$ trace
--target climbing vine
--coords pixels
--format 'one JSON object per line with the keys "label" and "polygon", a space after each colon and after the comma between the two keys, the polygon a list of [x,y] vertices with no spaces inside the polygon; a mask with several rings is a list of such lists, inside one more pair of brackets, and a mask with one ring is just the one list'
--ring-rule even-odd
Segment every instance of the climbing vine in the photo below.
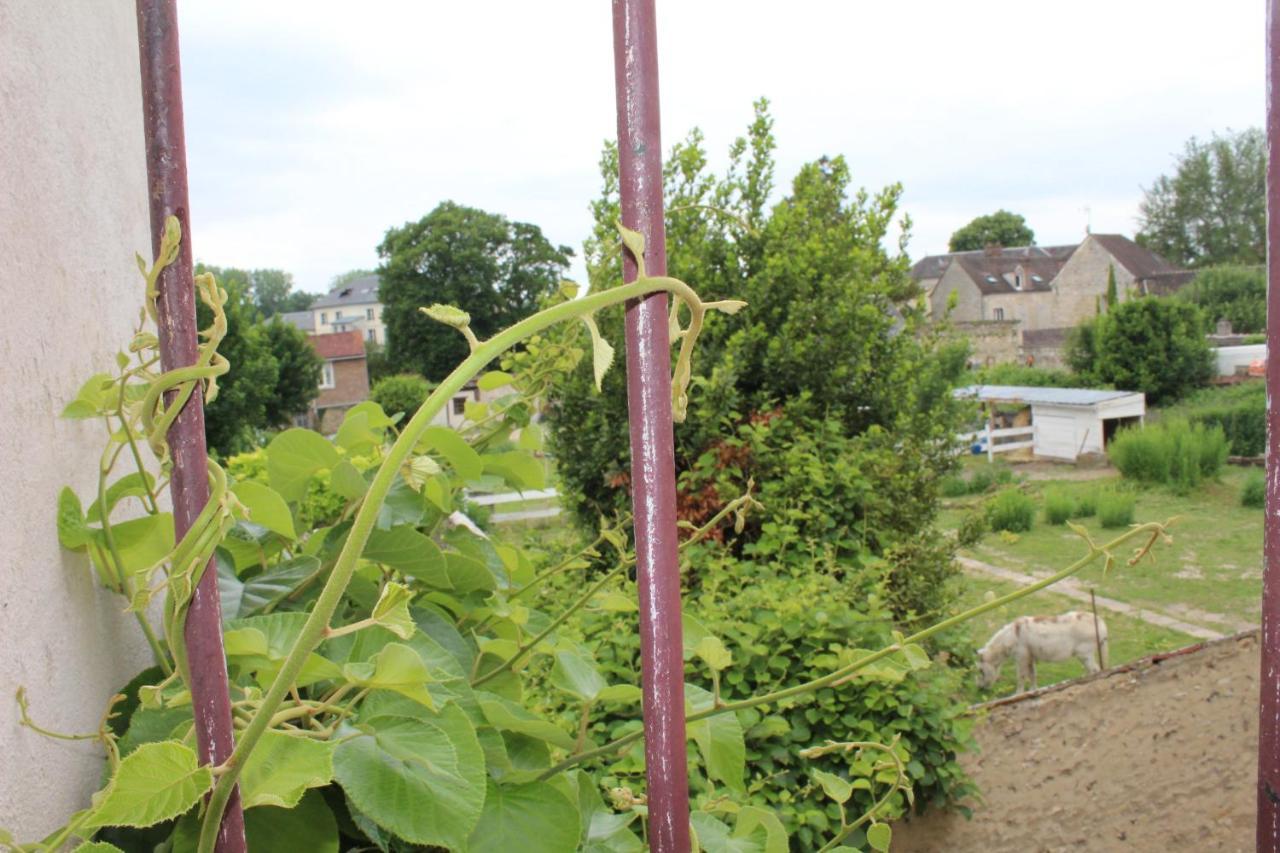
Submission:
{"label": "climbing vine", "polygon": [[[17,695],[21,723],[46,736],[100,741],[109,763],[106,783],[87,806],[45,839],[23,845],[0,833],[0,844],[22,851],[111,851],[144,844],[211,852],[227,799],[239,785],[251,849],[338,850],[341,836],[384,851],[434,847],[475,851],[505,849],[515,837],[529,851],[640,850],[645,832],[645,795],[623,788],[602,791],[603,769],[644,735],[639,727],[598,744],[589,723],[600,709],[639,716],[639,688],[609,681],[588,651],[563,629],[571,615],[626,599],[627,570],[635,563],[622,518],[601,520],[595,540],[570,555],[540,556],[480,530],[461,514],[467,488],[542,488],[541,437],[531,401],[576,358],[539,337],[558,323],[580,322],[587,328],[597,384],[614,359],[593,315],[655,290],[672,294],[670,334],[679,347],[671,381],[675,417],[686,416],[694,346],[709,312],[736,313],[744,302],[705,302],[681,280],[645,275],[641,235],[619,228],[641,271],[636,282],[581,296],[570,286],[553,305],[487,340],[478,339],[464,310],[435,304],[422,311],[465,337],[471,352],[407,421],[369,401],[353,407],[332,440],[305,429],[286,429],[265,446],[265,464],[236,480],[209,461],[210,501],[187,535],[175,542],[172,517],[158,499],[169,471],[164,434],[193,392],[212,400],[227,365],[216,349],[226,331],[225,293],[209,275],[194,284],[213,317],[193,366],[161,373],[153,332],[155,281],[177,252],[181,234],[171,218],[154,265],[139,261],[147,289],[139,328],[112,372],[93,375],[63,412],[66,417],[101,420],[107,433],[94,500],[88,506],[69,488],[58,497],[58,532],[63,547],[86,553],[102,584],[124,598],[150,645],[156,664],[110,700],[96,732],[68,734],[43,729],[25,691]],[[820,677],[745,699],[722,699],[719,678],[734,666],[732,648],[708,633],[691,653],[709,687],[687,684],[689,732],[710,778],[730,780],[744,748],[737,712],[809,698],[853,678],[894,680],[932,665],[921,643],[958,622],[1043,588],[1140,537],[1136,559],[1149,552],[1165,526],[1137,525],[1049,578],[872,651],[856,651]],[[182,628],[192,590],[211,559],[219,575],[236,744],[232,757],[216,768],[198,763]],[[839,850],[855,834],[874,850],[888,850],[891,797],[912,794],[905,744],[833,741],[800,751],[802,758],[847,757],[847,774],[815,769],[810,778],[838,807],[841,821],[822,851]],[[734,801],[731,793],[704,802],[691,822],[699,849],[787,851],[787,832],[771,810]],[[473,379],[483,388],[515,388],[497,401],[469,405],[462,431],[432,425],[434,416]],[[749,489],[684,537],[686,552],[759,506]],[[307,527],[300,512],[319,482],[338,499],[334,513]],[[570,727],[546,709],[547,692],[566,697],[578,717]],[[578,573],[580,593],[567,603],[547,594],[565,574]],[[516,375],[485,368],[524,341]],[[860,814],[845,813],[855,789],[870,792],[873,804]],[[153,599],[164,597],[160,631],[151,624]]]}

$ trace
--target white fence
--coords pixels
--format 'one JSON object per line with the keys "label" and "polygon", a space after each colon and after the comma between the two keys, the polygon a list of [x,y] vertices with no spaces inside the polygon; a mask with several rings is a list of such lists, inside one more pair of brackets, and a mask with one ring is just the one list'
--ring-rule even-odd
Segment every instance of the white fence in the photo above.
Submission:
{"label": "white fence", "polygon": [[[552,488],[540,490],[469,496],[470,502],[483,506],[493,506],[528,501],[546,500],[559,497],[558,491]],[[491,519],[495,523],[540,519],[558,516],[561,512],[559,505],[541,508],[520,510],[508,513],[495,512]]]}
{"label": "white fence", "polygon": [[[974,443],[980,441],[984,444],[989,459],[995,454],[1033,447],[1035,429],[1033,425],[1007,428],[991,430],[987,429],[958,435],[958,439],[962,442],[966,453]],[[1003,442],[999,439],[1014,439]]]}

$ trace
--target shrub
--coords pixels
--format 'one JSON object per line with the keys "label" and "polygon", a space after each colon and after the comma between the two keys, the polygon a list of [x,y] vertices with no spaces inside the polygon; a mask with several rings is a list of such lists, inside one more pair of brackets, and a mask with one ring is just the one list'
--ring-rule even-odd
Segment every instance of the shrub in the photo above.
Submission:
{"label": "shrub", "polygon": [[1077,493],[1074,497],[1074,510],[1070,518],[1085,518],[1094,516],[1097,512],[1098,496],[1098,491],[1095,489],[1087,489]]}
{"label": "shrub", "polygon": [[386,377],[377,381],[371,389],[370,399],[379,404],[384,411],[392,416],[398,413],[404,412],[403,422],[411,418],[431,391],[432,384],[421,375],[409,373],[403,373]]}
{"label": "shrub", "polygon": [[1228,445],[1222,428],[1189,423],[1180,419],[1173,419],[1148,427],[1121,431],[1113,440],[1108,450],[1111,461],[1126,478],[1145,484],[1166,484],[1184,492],[1196,487],[1205,479],[1212,479],[1219,474],[1228,454]]}
{"label": "shrub", "polygon": [[1075,499],[1069,494],[1061,490],[1055,489],[1046,491],[1044,498],[1044,515],[1046,522],[1056,525],[1064,524],[1068,520],[1076,516],[1077,508]]}
{"label": "shrub", "polygon": [[1132,494],[1114,490],[1108,490],[1099,495],[1097,512],[1100,523],[1105,528],[1116,528],[1125,527],[1133,523],[1136,501]]}
{"label": "shrub", "polygon": [[1086,322],[1072,337],[1066,356],[1074,369],[1120,389],[1145,392],[1150,403],[1157,404],[1178,399],[1206,384],[1213,374],[1213,359],[1205,334],[1206,321],[1200,309],[1192,303],[1156,297],[1141,297],[1123,302],[1108,313]]}
{"label": "shrub", "polygon": [[[963,672],[935,662],[930,668],[895,679],[860,678],[819,691],[814,702],[780,705],[737,715],[746,739],[746,792],[734,799],[775,811],[792,838],[794,849],[816,850],[840,823],[840,812],[807,777],[815,769],[848,776],[848,759],[834,755],[808,761],[799,757],[799,750],[831,740],[889,740],[898,735],[914,766],[916,808],[958,807],[958,801],[975,790],[957,761],[957,752],[969,748],[971,723],[960,700]],[[735,559],[723,549],[700,546],[689,560],[701,566],[698,593],[686,599],[686,641],[705,630],[723,639],[733,661],[720,677],[721,696],[727,701],[769,691],[827,673],[861,648],[878,648],[882,641],[892,642],[890,614],[871,572],[854,572],[825,555],[797,552],[763,561]],[[639,640],[633,633],[619,638],[616,613],[583,611],[578,624],[608,682],[639,684]],[[711,689],[704,664],[687,649],[687,681]],[[602,719],[596,725],[601,739],[621,733],[627,724],[621,716]],[[872,804],[867,791],[856,788],[846,810],[859,814]],[[696,796],[711,793],[711,786],[691,762],[691,792]],[[643,771],[638,758],[634,766],[614,765],[617,781],[602,779],[605,785],[627,784],[624,771]],[[896,795],[890,806],[895,814],[907,812],[908,804]]]}
{"label": "shrub", "polygon": [[1201,270],[1190,284],[1178,293],[1178,298],[1197,304],[1204,310],[1210,320],[1228,319],[1235,333],[1263,332],[1266,326],[1266,270],[1260,266],[1218,266]]}
{"label": "shrub", "polygon": [[989,465],[976,469],[968,481],[968,494],[980,494],[988,491],[995,481],[995,476]]}
{"label": "shrub", "polygon": [[1260,456],[1265,452],[1266,434],[1266,389],[1264,381],[1249,381],[1236,385],[1203,389],[1178,405],[1167,410],[1162,416],[1184,418],[1194,423],[1221,427],[1229,443],[1232,453],[1245,456]]}
{"label": "shrub", "polygon": [[961,477],[955,476],[950,476],[943,479],[940,483],[940,494],[944,497],[952,498],[965,496],[970,493],[970,482]]}
{"label": "shrub", "polygon": [[1005,363],[990,366],[974,371],[966,381],[971,384],[1010,385],[1040,387],[1096,387],[1089,377],[1066,370],[1028,366],[1015,363]]}
{"label": "shrub", "polygon": [[1265,478],[1261,472],[1253,472],[1247,478],[1242,489],[1241,500],[1241,505],[1245,507],[1260,508],[1265,508],[1266,491]]}
{"label": "shrub", "polygon": [[992,529],[998,531],[1022,532],[1029,531],[1033,524],[1035,512],[1034,501],[1016,488],[1008,488],[998,493],[988,505],[988,517]]}

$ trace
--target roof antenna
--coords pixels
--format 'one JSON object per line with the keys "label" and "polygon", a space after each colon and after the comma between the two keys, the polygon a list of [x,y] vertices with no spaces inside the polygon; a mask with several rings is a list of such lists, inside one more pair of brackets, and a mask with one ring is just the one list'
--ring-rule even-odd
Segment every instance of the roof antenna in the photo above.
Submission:
{"label": "roof antenna", "polygon": [[1091,207],[1087,205],[1082,208],[1086,215],[1086,227],[1085,232],[1087,236],[1091,234]]}

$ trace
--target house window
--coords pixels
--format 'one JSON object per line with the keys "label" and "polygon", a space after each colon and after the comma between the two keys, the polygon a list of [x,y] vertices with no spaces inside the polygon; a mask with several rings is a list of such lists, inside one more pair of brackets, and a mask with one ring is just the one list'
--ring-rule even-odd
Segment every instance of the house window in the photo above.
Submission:
{"label": "house window", "polygon": [[327,324],[328,321],[327,316],[327,312],[321,312],[320,317],[320,322],[322,325]]}
{"label": "house window", "polygon": [[335,387],[335,379],[334,366],[333,362],[327,361],[322,365],[322,375],[319,387],[322,389],[331,389]]}
{"label": "house window", "polygon": [[376,330],[371,328],[366,330],[366,336],[368,341],[376,343]]}
{"label": "house window", "polygon": [[465,407],[467,402],[467,398],[463,396],[454,397],[452,401],[453,405],[453,413],[456,415],[463,415],[465,412]]}
{"label": "house window", "polygon": [[1004,312],[1003,308],[998,307],[994,309],[994,319],[998,321],[1004,320]]}
{"label": "house window", "polygon": [[1021,290],[1022,286],[1022,277],[1020,273],[1015,274],[1015,279],[1014,286],[1016,290]]}
{"label": "house window", "polygon": [[375,319],[374,314],[374,309],[369,307],[366,311],[366,319],[371,320]]}

